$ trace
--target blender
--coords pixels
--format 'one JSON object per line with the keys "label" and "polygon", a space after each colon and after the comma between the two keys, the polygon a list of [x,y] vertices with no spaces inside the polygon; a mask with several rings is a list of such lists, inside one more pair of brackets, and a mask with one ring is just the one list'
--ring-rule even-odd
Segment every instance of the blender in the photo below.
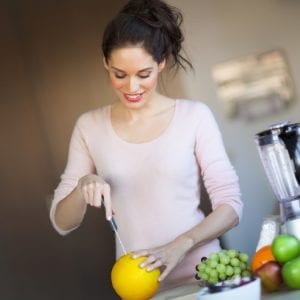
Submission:
{"label": "blender", "polygon": [[255,135],[255,140],[259,154],[262,163],[268,179],[275,195],[279,203],[281,227],[281,231],[295,236],[300,239],[300,123],[291,124],[290,122],[286,121],[270,126],[267,130],[260,132]]}

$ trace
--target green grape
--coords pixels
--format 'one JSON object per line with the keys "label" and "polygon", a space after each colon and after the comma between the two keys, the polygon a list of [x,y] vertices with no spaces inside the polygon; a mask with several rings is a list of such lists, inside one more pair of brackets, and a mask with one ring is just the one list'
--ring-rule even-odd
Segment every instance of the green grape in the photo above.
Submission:
{"label": "green grape", "polygon": [[215,267],[216,269],[216,267],[218,264],[219,263],[215,260],[211,260],[211,258],[209,258],[208,263],[207,261],[208,266],[214,269]]}
{"label": "green grape", "polygon": [[209,257],[210,260],[213,261],[217,261],[218,263],[219,259],[219,255],[216,253],[212,253]]}
{"label": "green grape", "polygon": [[249,258],[248,254],[242,252],[242,253],[239,254],[239,257],[240,261],[247,263],[249,259]]}
{"label": "green grape", "polygon": [[218,281],[218,277],[211,277],[211,275],[208,279],[208,283],[212,284],[216,284]]}
{"label": "green grape", "polygon": [[209,274],[206,272],[206,268],[203,268],[197,272],[202,275],[203,274]]}
{"label": "green grape", "polygon": [[200,271],[200,272],[204,271],[206,267],[205,263],[202,263],[198,265],[198,271]]}
{"label": "green grape", "polygon": [[239,266],[241,269],[242,270],[246,270],[247,268],[247,264],[244,262],[240,262]]}
{"label": "green grape", "polygon": [[200,275],[200,278],[205,281],[207,281],[209,277],[209,275],[205,273],[204,273]]}
{"label": "green grape", "polygon": [[230,263],[230,259],[229,256],[225,255],[222,255],[222,257],[220,257],[220,263],[225,264],[223,265],[228,265]]}
{"label": "green grape", "polygon": [[247,270],[243,270],[242,272],[242,276],[244,277],[248,277],[251,276],[251,272]]}
{"label": "green grape", "polygon": [[219,254],[218,252],[218,262],[221,263],[221,260],[224,255],[225,254]]}
{"label": "green grape", "polygon": [[204,274],[206,273],[198,272],[197,275],[198,277],[202,278],[203,274]]}
{"label": "green grape", "polygon": [[241,270],[240,267],[234,267],[233,270],[234,270],[234,274],[236,275],[240,275],[241,274]]}
{"label": "green grape", "polygon": [[227,255],[227,250],[226,249],[222,249],[222,250],[218,252],[219,257],[223,255]]}
{"label": "green grape", "polygon": [[251,276],[251,270],[249,264],[249,257],[246,253],[233,249],[225,250],[227,249],[223,249],[217,252],[212,253],[207,257],[203,257],[198,265],[196,265],[197,274],[195,276],[196,279],[200,279],[208,283],[214,284],[220,281],[230,280],[236,278],[243,276],[243,277],[247,277]]}
{"label": "green grape", "polygon": [[228,265],[226,267],[225,274],[228,276],[232,276],[234,274],[234,270],[232,266]]}
{"label": "green grape", "polygon": [[226,268],[225,265],[224,265],[220,263],[216,266],[217,273],[218,271],[219,275],[221,273],[225,273]]}
{"label": "green grape", "polygon": [[228,276],[224,273],[219,273],[219,275],[218,276],[221,281],[224,281],[227,277]]}
{"label": "green grape", "polygon": [[231,258],[230,261],[230,265],[232,265],[234,267],[238,267],[240,264],[240,262],[238,258],[234,257],[235,258]]}
{"label": "green grape", "polygon": [[233,258],[238,257],[239,253],[240,252],[234,249],[231,249],[227,251],[227,255],[231,258]]}
{"label": "green grape", "polygon": [[214,269],[212,269],[209,275],[209,277],[216,277],[217,279],[218,275],[218,274],[216,270]]}
{"label": "green grape", "polygon": [[210,273],[212,269],[208,266],[207,265],[204,272],[207,274],[211,274]]}

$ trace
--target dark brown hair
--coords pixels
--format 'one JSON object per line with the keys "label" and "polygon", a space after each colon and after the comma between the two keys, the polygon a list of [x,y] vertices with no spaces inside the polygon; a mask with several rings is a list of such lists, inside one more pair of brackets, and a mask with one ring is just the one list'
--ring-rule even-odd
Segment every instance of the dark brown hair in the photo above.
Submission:
{"label": "dark brown hair", "polygon": [[161,62],[165,59],[170,63],[171,67],[182,67],[184,70],[186,65],[193,68],[188,59],[181,54],[182,44],[184,38],[180,27],[183,20],[181,12],[176,8],[167,4],[163,1],[159,0],[130,0],[108,24],[104,32],[102,44],[102,50],[106,61],[108,61],[112,51],[115,49],[132,45],[137,45],[142,47],[150,54],[157,63]]}

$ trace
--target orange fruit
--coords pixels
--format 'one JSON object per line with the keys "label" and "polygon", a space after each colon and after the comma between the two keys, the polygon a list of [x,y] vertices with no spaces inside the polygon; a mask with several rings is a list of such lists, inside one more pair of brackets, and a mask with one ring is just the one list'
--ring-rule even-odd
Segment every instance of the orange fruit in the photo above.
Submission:
{"label": "orange fruit", "polygon": [[146,257],[140,257],[133,260],[131,252],[119,258],[113,266],[111,273],[111,277],[112,285],[116,293],[124,300],[146,300],[152,297],[158,289],[160,285],[158,279],[160,275],[160,269],[155,269],[149,272],[144,268],[139,267],[140,263],[146,259]]}
{"label": "orange fruit", "polygon": [[254,272],[260,267],[266,263],[270,261],[276,261],[276,260],[272,253],[272,249],[271,245],[267,245],[265,246],[264,246],[257,251],[255,253],[252,258],[251,264],[251,268],[252,272]]}

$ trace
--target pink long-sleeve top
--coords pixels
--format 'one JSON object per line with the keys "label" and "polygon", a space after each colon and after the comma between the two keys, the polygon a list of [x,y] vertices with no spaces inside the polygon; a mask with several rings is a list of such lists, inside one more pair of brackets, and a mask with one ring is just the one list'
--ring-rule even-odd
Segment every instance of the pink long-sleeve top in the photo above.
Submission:
{"label": "pink long-sleeve top", "polygon": [[[176,101],[175,112],[172,120],[167,129],[157,138],[148,142],[136,144],[124,141],[117,135],[112,126],[110,115],[112,106],[108,105],[81,115],[74,128],[70,144],[68,161],[60,183],[55,191],[50,213],[50,217],[53,225],[60,234],[66,234],[71,231],[65,231],[60,229],[55,222],[54,215],[58,203],[73,190],[82,176],[93,173],[99,174],[111,187],[111,196],[120,235],[127,251],[151,248],[168,243],[203,220],[205,214],[199,209],[200,197],[200,177],[202,175],[213,209],[225,203],[232,207],[240,219],[243,207],[240,197],[238,178],[227,156],[219,129],[209,108],[203,102],[180,99]],[[200,262],[202,256],[207,256],[211,252],[220,250],[219,241],[213,240],[207,244],[191,251],[169,276],[173,280],[184,281],[194,277],[196,264]],[[116,258],[122,255],[120,245],[116,242]]]}

